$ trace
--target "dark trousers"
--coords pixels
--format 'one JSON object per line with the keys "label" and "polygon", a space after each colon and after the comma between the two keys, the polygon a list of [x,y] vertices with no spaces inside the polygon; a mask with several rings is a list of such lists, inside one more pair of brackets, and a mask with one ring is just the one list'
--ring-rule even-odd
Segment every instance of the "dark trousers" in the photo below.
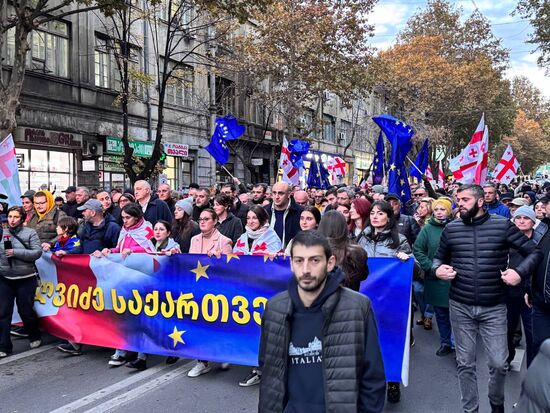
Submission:
{"label": "dark trousers", "polygon": [[550,338],[550,310],[535,306],[533,308],[532,318],[533,332],[533,357],[535,357],[539,350],[542,344],[545,339]]}
{"label": "dark trousers", "polygon": [[37,286],[37,281],[36,277],[32,277],[16,280],[8,280],[0,275],[0,351],[8,353],[11,353],[13,348],[10,336],[10,330],[13,313],[14,301],[17,305],[17,308],[25,329],[29,335],[29,340],[34,341],[40,339],[41,335],[38,326],[38,318],[34,308],[34,299]]}
{"label": "dark trousers", "polygon": [[514,335],[515,337],[516,327],[521,317],[522,322],[525,334],[526,350],[527,366],[528,368],[533,358],[532,310],[525,304],[524,298],[520,296],[521,297],[507,297],[506,301],[507,313],[507,338],[509,355],[507,360],[509,364],[515,357]]}
{"label": "dark trousers", "polygon": [[453,348],[455,347],[454,343],[454,339],[452,335],[452,329],[451,325],[449,308],[445,307],[433,306],[437,323],[438,328],[440,337],[440,345],[446,345]]}

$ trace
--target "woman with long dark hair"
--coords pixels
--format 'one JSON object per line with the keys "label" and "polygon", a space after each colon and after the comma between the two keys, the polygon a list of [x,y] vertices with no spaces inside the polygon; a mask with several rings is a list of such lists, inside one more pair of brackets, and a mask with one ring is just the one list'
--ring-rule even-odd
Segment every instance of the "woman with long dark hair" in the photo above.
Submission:
{"label": "woman with long dark hair", "polygon": [[[26,213],[22,207],[14,206],[7,210],[8,229],[3,231],[0,227],[0,235],[4,242],[0,242],[0,358],[6,357],[11,353],[13,348],[10,336],[10,329],[15,301],[18,309],[24,328],[28,334],[31,349],[41,346],[41,335],[38,324],[38,318],[34,309],[34,296],[38,284],[37,271],[34,262],[42,256],[42,249],[38,234],[34,229],[24,226]],[[11,249],[7,243],[8,239],[11,243]]]}
{"label": "woman with long dark hair", "polygon": [[199,225],[191,219],[193,210],[193,198],[189,197],[175,202],[174,219],[172,223],[171,232],[173,238],[179,245],[182,253],[189,253],[191,238],[200,233]]}
{"label": "woman with long dark hair", "polygon": [[[400,234],[398,228],[398,224],[391,205],[386,201],[379,200],[374,202],[370,214],[369,223],[365,231],[365,236],[358,242],[367,252],[369,257],[395,257],[405,262],[412,257],[412,250],[405,236]],[[388,382],[387,393],[387,398],[389,402],[396,403],[400,401],[400,382]],[[411,343],[414,343],[414,341],[411,330]]]}
{"label": "woman with long dark hair", "polygon": [[247,224],[244,232],[239,238],[233,249],[233,253],[245,255],[258,255],[275,254],[282,249],[281,241],[275,231],[269,227],[269,216],[263,207],[256,205],[251,207],[247,214]]}
{"label": "woman with long dark hair", "polygon": [[364,249],[353,243],[349,238],[348,228],[343,215],[336,211],[328,211],[323,216],[319,225],[318,232],[325,236],[328,240],[333,254],[336,258],[336,264],[341,267],[345,275],[343,285],[358,292],[361,282],[367,278],[368,272],[367,260],[368,255]]}

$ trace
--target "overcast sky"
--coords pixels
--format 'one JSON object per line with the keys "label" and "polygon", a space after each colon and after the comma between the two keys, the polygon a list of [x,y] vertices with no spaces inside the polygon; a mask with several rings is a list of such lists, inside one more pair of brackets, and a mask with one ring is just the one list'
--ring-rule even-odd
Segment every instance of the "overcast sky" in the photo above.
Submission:
{"label": "overcast sky", "polygon": [[[532,29],[528,21],[511,15],[517,4],[517,0],[456,0],[455,4],[464,9],[463,17],[468,16],[477,6],[484,16],[490,20],[495,35],[503,40],[504,46],[510,50],[510,68],[507,74],[509,78],[519,75],[526,75],[546,96],[550,98],[550,77],[545,75],[544,71],[536,65],[537,54],[529,53],[534,50],[536,46],[526,43]],[[425,8],[426,1],[420,0],[378,0],[371,21],[375,26],[375,35],[371,40],[373,45],[379,49],[386,49],[394,43],[396,34],[404,27],[409,17],[421,8]]]}

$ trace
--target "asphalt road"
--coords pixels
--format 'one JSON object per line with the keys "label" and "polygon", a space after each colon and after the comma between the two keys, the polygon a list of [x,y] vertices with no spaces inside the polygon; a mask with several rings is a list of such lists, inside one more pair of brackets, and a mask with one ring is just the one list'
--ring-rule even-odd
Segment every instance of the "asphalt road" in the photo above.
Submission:
{"label": "asphalt road", "polygon": [[[106,365],[112,350],[86,346],[84,355],[76,357],[64,355],[55,349],[56,338],[47,337],[42,347],[35,350],[29,350],[27,340],[14,339],[15,350],[13,355],[0,361],[0,413],[81,412],[151,412],[158,413],[169,412],[218,413],[255,412],[257,407],[258,387],[240,388],[237,382],[248,374],[249,368],[244,366],[233,366],[227,371],[215,368],[210,373],[194,379],[186,377],[187,372],[195,363],[191,360],[181,360],[171,366],[166,365],[163,357],[150,357],[147,370],[140,372],[124,367],[113,368]],[[386,404],[385,412],[437,413],[461,411],[454,356],[437,357],[438,339],[436,330],[427,331],[415,326],[416,343],[411,352],[409,386],[403,390],[401,402],[393,405]],[[488,370],[486,366],[486,359],[480,346],[478,350],[478,380],[482,413],[490,411],[487,395]],[[512,411],[512,405],[519,397],[521,380],[526,372],[523,365],[521,372],[510,372],[506,384],[506,411]]]}

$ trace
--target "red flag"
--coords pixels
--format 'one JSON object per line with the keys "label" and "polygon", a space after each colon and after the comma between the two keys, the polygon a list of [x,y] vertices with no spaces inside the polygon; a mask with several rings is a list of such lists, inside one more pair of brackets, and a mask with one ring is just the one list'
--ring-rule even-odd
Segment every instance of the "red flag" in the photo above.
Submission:
{"label": "red flag", "polygon": [[498,164],[497,164],[493,173],[494,179],[498,182],[509,184],[516,176],[520,165],[510,145],[508,145],[502,156],[502,157]]}
{"label": "red flag", "polygon": [[435,182],[432,171],[431,166],[428,164],[425,174],[427,179],[433,187],[435,183]]}

